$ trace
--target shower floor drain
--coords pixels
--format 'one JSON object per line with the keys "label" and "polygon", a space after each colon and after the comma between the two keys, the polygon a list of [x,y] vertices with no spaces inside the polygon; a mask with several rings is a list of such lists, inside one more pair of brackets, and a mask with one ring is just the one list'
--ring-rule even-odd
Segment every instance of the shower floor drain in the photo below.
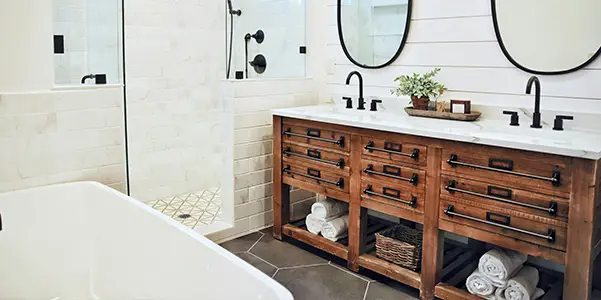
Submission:
{"label": "shower floor drain", "polygon": [[179,217],[177,218],[183,219],[187,219],[193,217],[189,214],[182,214],[177,216]]}

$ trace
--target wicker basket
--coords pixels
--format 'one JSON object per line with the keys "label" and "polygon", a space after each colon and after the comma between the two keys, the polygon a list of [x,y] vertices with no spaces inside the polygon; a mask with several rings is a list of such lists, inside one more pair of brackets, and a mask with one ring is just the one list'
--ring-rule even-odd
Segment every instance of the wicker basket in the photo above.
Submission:
{"label": "wicker basket", "polygon": [[421,267],[422,247],[422,231],[410,228],[400,224],[376,234],[376,255],[380,258],[414,271],[418,271]]}

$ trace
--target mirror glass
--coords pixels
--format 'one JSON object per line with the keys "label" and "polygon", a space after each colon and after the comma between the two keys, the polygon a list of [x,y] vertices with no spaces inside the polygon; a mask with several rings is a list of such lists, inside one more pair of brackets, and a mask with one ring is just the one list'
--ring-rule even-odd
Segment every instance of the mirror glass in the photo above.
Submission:
{"label": "mirror glass", "polygon": [[55,75],[55,84],[60,85],[80,85],[85,77],[85,84],[94,84],[98,83],[115,84],[121,82],[121,48],[120,44],[121,34],[121,0],[53,0],[53,9],[54,49]]}
{"label": "mirror glass", "polygon": [[491,0],[496,33],[500,45],[508,59],[516,66],[530,73],[550,75],[568,73],[582,68],[593,61],[599,54],[601,46],[601,19],[598,15],[601,10],[601,1],[597,0]]}
{"label": "mirror glass", "polygon": [[338,0],[338,29],[341,45],[347,57],[356,65],[366,68],[380,68],[391,64],[400,54],[407,38],[411,16],[412,0]]}

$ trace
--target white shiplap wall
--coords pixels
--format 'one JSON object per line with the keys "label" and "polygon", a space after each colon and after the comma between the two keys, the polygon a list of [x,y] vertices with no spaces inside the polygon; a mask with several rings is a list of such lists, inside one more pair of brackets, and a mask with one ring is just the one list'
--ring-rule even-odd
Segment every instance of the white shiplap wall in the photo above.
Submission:
{"label": "white shiplap wall", "polygon": [[[341,49],[337,35],[336,18],[336,0],[328,0],[324,7],[328,11],[327,18],[328,29],[326,66],[327,72],[327,95],[337,99],[341,94],[352,95],[356,94],[356,86],[348,87],[344,85],[344,80],[350,71],[359,70],[365,76],[365,96],[390,97],[389,90],[393,85],[393,78],[399,75],[414,72],[425,72],[439,66],[443,69],[438,78],[449,87],[450,92],[446,97],[469,99],[475,104],[481,104],[514,107],[533,108],[532,96],[524,95],[527,80],[531,75],[516,68],[505,58],[496,41],[491,16],[490,2],[483,0],[414,0],[414,4],[411,28],[407,43],[400,57],[389,67],[376,70],[361,69],[348,61]],[[571,74],[555,76],[539,76],[542,83],[542,105],[544,110],[556,110],[593,113],[601,113],[601,58],[585,69]]]}

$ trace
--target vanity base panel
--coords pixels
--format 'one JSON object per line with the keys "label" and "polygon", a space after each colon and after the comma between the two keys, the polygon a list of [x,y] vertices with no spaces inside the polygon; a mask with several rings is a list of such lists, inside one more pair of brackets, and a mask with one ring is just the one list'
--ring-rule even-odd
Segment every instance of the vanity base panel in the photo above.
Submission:
{"label": "vanity base panel", "polygon": [[374,255],[368,254],[364,254],[358,257],[358,262],[361,267],[368,269],[380,274],[388,277],[397,281],[418,289],[420,288],[421,280],[420,274],[416,272],[410,270],[384,260],[380,259]]}
{"label": "vanity base panel", "polygon": [[348,256],[348,252],[347,247],[342,244],[331,241],[319,235],[313,234],[305,229],[296,226],[291,224],[283,225],[283,234],[289,237],[302,242],[308,244],[321,250],[346,260]]}

